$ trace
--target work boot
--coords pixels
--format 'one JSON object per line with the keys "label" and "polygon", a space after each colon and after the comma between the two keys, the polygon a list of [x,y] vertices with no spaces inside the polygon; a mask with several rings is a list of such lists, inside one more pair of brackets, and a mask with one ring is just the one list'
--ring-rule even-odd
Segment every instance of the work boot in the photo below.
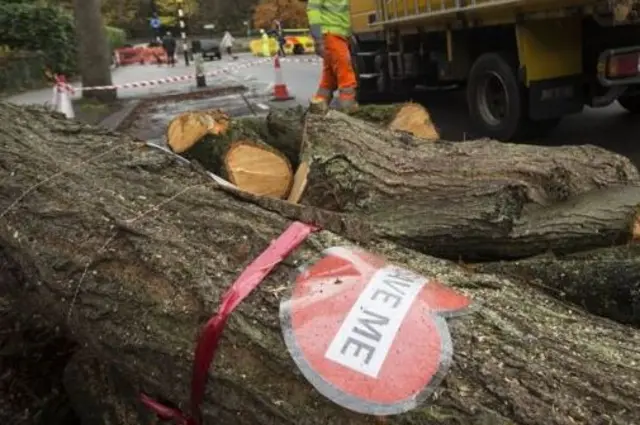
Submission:
{"label": "work boot", "polygon": [[309,108],[309,112],[312,113],[322,115],[326,114],[329,108],[329,104],[330,100],[318,97],[313,97],[310,102]]}
{"label": "work boot", "polygon": [[356,100],[354,99],[339,99],[339,107],[341,111],[347,114],[351,114],[356,112],[359,108],[359,106]]}

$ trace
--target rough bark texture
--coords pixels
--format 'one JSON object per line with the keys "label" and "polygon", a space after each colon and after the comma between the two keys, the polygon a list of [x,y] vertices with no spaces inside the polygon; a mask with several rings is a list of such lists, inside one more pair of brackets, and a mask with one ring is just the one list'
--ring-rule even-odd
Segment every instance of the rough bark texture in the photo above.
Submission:
{"label": "rough bark texture", "polygon": [[[111,55],[101,13],[101,0],[74,0],[74,10],[76,34],[77,38],[79,59],[83,87],[106,86],[112,85],[110,65],[111,65]],[[111,90],[83,90],[83,97],[96,98],[102,101],[113,101],[117,96],[117,89]]]}
{"label": "rough bark texture", "polygon": [[[423,252],[449,258],[521,258],[549,250],[569,252],[628,240],[640,194],[637,188],[618,190],[611,194],[597,193],[584,198],[576,197],[587,192],[616,185],[636,184],[640,181],[638,172],[627,158],[594,146],[548,147],[508,144],[487,140],[463,142],[430,142],[369,126],[364,122],[331,110],[326,117],[308,115],[305,154],[311,159],[308,185],[301,203],[335,211],[361,214],[376,224],[376,233]],[[594,228],[601,232],[594,237]]]}
{"label": "rough bark texture", "polygon": [[[306,109],[301,107],[281,109],[271,109],[266,119],[266,126],[263,125],[263,120],[259,118],[243,118],[242,120],[255,128],[267,143],[284,153],[288,157],[295,169],[299,164],[302,147],[302,133],[303,125],[306,114]],[[375,129],[385,127],[392,123],[398,112],[405,104],[391,104],[389,105],[361,105],[357,111],[352,114],[353,117],[375,125]]]}
{"label": "rough bark texture", "polygon": [[590,251],[559,257],[548,255],[512,262],[489,263],[476,266],[480,271],[504,274],[512,279],[533,284],[557,298],[571,302],[591,313],[610,318],[616,321],[640,327],[640,244],[631,244],[622,246]]}
{"label": "rough bark texture", "polygon": [[282,110],[278,109],[271,109],[266,120],[266,129],[265,140],[275,148],[284,153],[289,159],[296,169],[300,161],[302,125],[305,112],[301,106],[297,108],[287,109]]}
{"label": "rough bark texture", "polygon": [[[167,155],[124,137],[43,114],[40,110],[0,105],[0,194],[0,264],[0,296],[11,297],[17,309],[27,307],[41,311],[53,326],[60,325],[97,361],[75,360],[69,364],[67,386],[86,425],[105,423],[87,409],[95,409],[106,413],[122,409],[117,424],[151,424],[130,401],[139,388],[186,406],[193,346],[200,327],[216,308],[221,295],[246,264],[289,224],[285,218],[217,189],[209,179]],[[491,275],[476,274],[458,266],[384,241],[366,247],[427,276],[433,276],[469,295],[482,306],[475,314],[449,322],[455,349],[453,367],[435,396],[419,410],[385,420],[387,424],[471,425],[476,424],[511,425],[638,424],[640,370],[640,332],[572,309],[536,289]],[[282,263],[230,318],[210,378],[205,416],[206,423],[225,425],[366,425],[373,419],[345,411],[323,398],[304,380],[287,353],[279,330],[278,305],[299,265],[315,258],[327,247],[348,244],[348,240],[329,231],[319,231]],[[116,398],[88,401],[107,384]]]}

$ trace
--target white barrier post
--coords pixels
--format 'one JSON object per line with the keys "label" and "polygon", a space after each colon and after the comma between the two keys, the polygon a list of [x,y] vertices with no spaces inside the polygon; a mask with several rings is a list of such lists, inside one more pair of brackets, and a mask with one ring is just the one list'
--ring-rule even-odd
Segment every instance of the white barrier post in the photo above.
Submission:
{"label": "white barrier post", "polygon": [[57,75],[55,79],[54,95],[52,101],[54,110],[65,115],[69,119],[75,118],[75,115],[71,99],[69,95],[71,91],[71,87],[67,84],[65,76]]}

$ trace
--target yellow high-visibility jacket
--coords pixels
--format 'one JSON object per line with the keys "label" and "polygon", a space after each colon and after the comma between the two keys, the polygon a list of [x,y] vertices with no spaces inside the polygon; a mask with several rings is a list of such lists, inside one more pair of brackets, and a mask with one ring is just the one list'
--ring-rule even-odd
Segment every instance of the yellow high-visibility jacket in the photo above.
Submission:
{"label": "yellow high-visibility jacket", "polygon": [[321,26],[323,34],[333,34],[348,37],[351,35],[351,25],[349,0],[309,0],[307,6],[307,13],[310,26]]}

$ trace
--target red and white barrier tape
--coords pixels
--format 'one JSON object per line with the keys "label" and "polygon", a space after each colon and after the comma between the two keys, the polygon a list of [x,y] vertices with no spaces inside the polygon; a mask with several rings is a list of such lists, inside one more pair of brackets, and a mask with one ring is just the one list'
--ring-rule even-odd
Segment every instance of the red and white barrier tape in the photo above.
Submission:
{"label": "red and white barrier tape", "polygon": [[[206,387],[209,375],[209,370],[218,348],[222,334],[229,317],[238,306],[270,273],[277,266],[310,235],[321,229],[316,226],[296,221],[291,223],[280,236],[271,242],[269,246],[244,269],[223,296],[217,313],[206,322],[199,336],[195,349],[192,373],[190,400],[190,410],[186,412],[172,406],[166,405],[145,393],[140,394],[142,403],[162,420],[167,421],[173,421],[175,425],[203,425],[201,408],[204,401]],[[191,162],[164,147],[147,142],[147,146],[161,150],[185,163]],[[220,184],[234,186],[210,172],[210,177]]]}
{"label": "red and white barrier tape", "polygon": [[[192,75],[175,76],[158,79],[127,83],[116,85],[85,87],[75,87],[67,83],[63,76],[56,76],[56,86],[62,89],[66,89],[70,93],[75,93],[79,91],[92,90],[132,89],[137,88],[150,87],[187,81],[195,79],[196,75]],[[205,77],[215,76],[228,73],[258,65],[271,62],[273,58],[266,58],[233,65],[205,73]],[[286,57],[280,59],[281,62],[300,63],[316,63],[321,61],[321,58],[315,57],[295,58],[290,58]]]}

